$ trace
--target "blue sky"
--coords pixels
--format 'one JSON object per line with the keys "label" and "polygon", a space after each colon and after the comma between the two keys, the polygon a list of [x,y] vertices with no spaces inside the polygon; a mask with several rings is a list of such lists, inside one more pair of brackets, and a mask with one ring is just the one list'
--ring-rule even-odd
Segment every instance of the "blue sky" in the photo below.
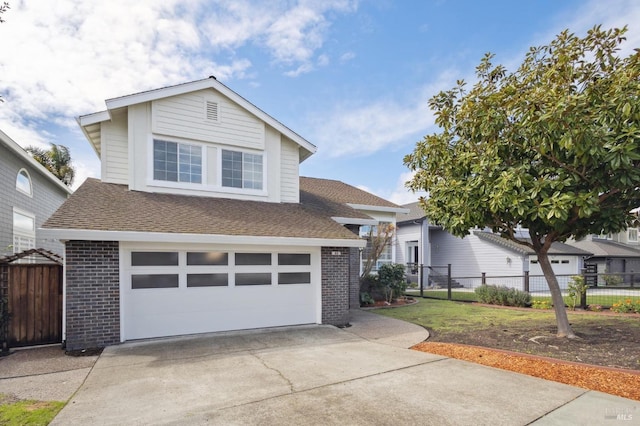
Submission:
{"label": "blue sky", "polygon": [[449,89],[461,78],[473,83],[475,67],[485,52],[496,53],[495,61],[512,69],[519,63],[530,46],[549,43],[556,34],[567,28],[581,36],[596,23],[608,27],[630,25],[623,54],[640,45],[640,2],[633,0],[587,1],[566,0],[492,1],[291,0],[287,1],[146,0],[126,1],[12,0],[0,28],[0,92],[5,100],[0,105],[0,128],[22,146],[58,143],[69,146],[78,172],[77,186],[88,176],[99,176],[99,160],[74,121],[77,116],[105,110],[105,99],[213,76],[317,146],[319,151],[300,166],[302,175],[341,180],[401,204],[418,199],[403,187],[410,175],[401,160],[424,135],[436,131],[427,101],[439,91]]}

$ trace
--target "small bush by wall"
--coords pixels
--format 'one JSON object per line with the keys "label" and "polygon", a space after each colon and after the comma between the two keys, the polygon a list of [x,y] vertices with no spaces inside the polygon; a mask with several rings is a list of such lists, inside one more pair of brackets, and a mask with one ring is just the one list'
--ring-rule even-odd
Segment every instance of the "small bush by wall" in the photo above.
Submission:
{"label": "small bush by wall", "polygon": [[488,285],[484,284],[474,290],[476,294],[479,302],[489,304],[508,306],[523,307],[530,306],[531,302],[531,296],[529,293],[504,286]]}

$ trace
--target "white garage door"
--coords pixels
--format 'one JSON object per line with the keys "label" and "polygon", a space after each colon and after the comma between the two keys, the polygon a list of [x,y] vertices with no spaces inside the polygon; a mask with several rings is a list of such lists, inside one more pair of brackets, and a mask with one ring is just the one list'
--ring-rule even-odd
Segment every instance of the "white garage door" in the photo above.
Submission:
{"label": "white garage door", "polygon": [[[551,265],[556,275],[573,275],[578,273],[578,260],[577,256],[566,256],[552,255],[550,258]],[[530,256],[530,275],[534,276],[539,275],[543,275],[543,273],[536,256]],[[558,280],[561,288],[566,288],[569,280],[565,278]]]}
{"label": "white garage door", "polygon": [[319,250],[280,250],[276,252],[262,252],[254,250],[166,250],[132,249],[121,251],[123,271],[121,275],[122,307],[122,340],[233,330],[315,323],[319,322],[320,298]]}

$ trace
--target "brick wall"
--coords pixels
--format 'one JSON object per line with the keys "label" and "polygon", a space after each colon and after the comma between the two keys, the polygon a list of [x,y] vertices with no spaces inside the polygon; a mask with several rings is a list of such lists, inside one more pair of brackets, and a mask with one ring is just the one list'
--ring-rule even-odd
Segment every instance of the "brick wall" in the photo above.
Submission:
{"label": "brick wall", "polygon": [[67,241],[66,246],[66,344],[67,350],[73,350],[102,347],[120,342],[119,277],[119,243],[107,241]]}
{"label": "brick wall", "polygon": [[322,247],[321,252],[322,296],[322,323],[340,326],[348,323],[348,318],[350,290],[350,248],[340,247]]}
{"label": "brick wall", "polygon": [[350,286],[349,295],[350,293],[349,304],[350,308],[360,308],[360,252],[358,248],[350,248],[349,260],[350,264]]}

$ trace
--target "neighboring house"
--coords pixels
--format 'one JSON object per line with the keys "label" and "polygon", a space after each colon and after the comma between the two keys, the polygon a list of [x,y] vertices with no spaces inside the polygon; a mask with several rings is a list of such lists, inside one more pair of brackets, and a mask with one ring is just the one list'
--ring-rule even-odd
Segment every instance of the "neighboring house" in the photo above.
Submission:
{"label": "neighboring house", "polygon": [[[520,276],[527,270],[531,276],[543,275],[533,250],[485,230],[471,230],[468,236],[461,238],[454,236],[440,227],[431,225],[416,202],[403,206],[410,210],[410,214],[405,217],[398,215],[398,244],[396,262],[408,264],[415,262],[430,267],[441,267],[451,263],[453,277],[480,277],[484,272],[488,276]],[[559,275],[578,274],[583,266],[583,259],[591,255],[591,252],[562,243],[554,243],[549,252],[550,258],[554,271]],[[561,280],[560,285],[565,288],[568,280]],[[434,272],[447,273],[442,268]],[[425,278],[424,285],[428,285],[429,280]],[[459,281],[464,284],[464,280]]]}
{"label": "neighboring house", "polygon": [[41,235],[38,229],[51,214],[65,201],[72,191],[32,157],[4,132],[0,131],[0,207],[0,257],[22,252],[29,249],[42,248],[61,255],[64,250],[64,246],[54,239],[48,239]]}
{"label": "neighboring house", "polygon": [[359,225],[373,225],[382,217],[395,221],[392,213],[400,207],[338,181],[299,177],[299,164],[317,151],[315,146],[213,78],[106,100],[107,110],[78,118],[79,124],[102,161],[102,180],[88,179],[44,225],[44,232],[65,242],[65,338],[68,349],[103,346],[134,339],[230,330],[314,323],[345,325],[348,320],[348,308],[359,306],[358,253],[366,244],[358,235]]}
{"label": "neighboring house", "polygon": [[[593,255],[585,259],[585,267],[592,272],[600,274],[621,274],[620,278],[626,283],[632,282],[632,274],[637,272],[640,276],[640,247],[638,241],[638,228],[630,228],[617,234],[599,235],[590,235],[581,240],[567,242],[573,246],[591,252]],[[604,284],[603,277],[599,276],[598,280],[600,285]],[[633,277],[634,282],[640,281],[640,277]]]}

